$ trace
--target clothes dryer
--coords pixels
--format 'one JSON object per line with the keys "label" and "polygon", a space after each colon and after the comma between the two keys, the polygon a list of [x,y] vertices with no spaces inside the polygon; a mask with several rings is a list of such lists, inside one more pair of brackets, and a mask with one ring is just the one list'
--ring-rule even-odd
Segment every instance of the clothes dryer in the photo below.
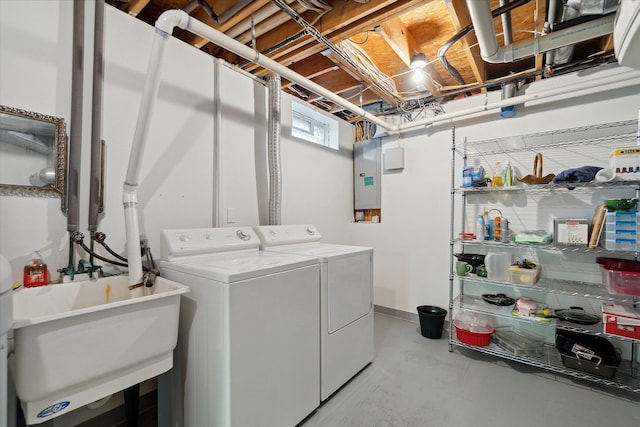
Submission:
{"label": "clothes dryer", "polygon": [[373,248],[323,243],[319,231],[313,225],[281,225],[279,226],[260,226],[255,229],[261,241],[261,248],[266,252],[275,252],[316,257],[320,266],[320,367],[321,400],[325,400],[373,360]]}
{"label": "clothes dryer", "polygon": [[319,290],[318,285],[319,265],[314,257],[259,251],[259,240],[254,230],[247,228],[179,229],[162,231],[160,268],[162,276],[189,285],[192,292],[183,296],[176,358],[183,367],[175,369],[182,373],[184,425],[189,427],[212,426],[260,426],[293,427],[319,406]]}

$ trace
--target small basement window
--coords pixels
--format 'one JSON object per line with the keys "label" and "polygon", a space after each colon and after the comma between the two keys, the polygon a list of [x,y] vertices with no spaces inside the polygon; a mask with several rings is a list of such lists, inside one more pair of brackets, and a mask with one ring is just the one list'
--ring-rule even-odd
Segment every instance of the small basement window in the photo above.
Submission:
{"label": "small basement window", "polygon": [[331,148],[337,150],[339,149],[338,132],[338,121],[298,102],[292,100],[292,136],[296,138]]}

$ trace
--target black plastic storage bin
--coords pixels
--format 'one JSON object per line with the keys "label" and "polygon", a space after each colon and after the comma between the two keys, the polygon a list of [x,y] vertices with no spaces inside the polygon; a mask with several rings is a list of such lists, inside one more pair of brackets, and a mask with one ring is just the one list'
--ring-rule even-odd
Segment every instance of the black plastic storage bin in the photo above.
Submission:
{"label": "black plastic storage bin", "polygon": [[448,310],[435,306],[424,305],[426,306],[418,306],[417,309],[420,323],[421,333],[424,337],[432,339],[441,339],[443,327]]}
{"label": "black plastic storage bin", "polygon": [[619,352],[612,344],[609,340],[603,337],[570,331],[560,330],[556,330],[556,347],[561,354],[562,362],[566,367],[609,378],[614,378],[616,374],[617,368],[621,361],[621,357]]}

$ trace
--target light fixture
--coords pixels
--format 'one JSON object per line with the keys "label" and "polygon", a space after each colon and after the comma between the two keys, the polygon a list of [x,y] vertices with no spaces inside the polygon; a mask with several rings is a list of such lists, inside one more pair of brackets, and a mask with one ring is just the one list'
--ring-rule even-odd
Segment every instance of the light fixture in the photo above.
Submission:
{"label": "light fixture", "polygon": [[421,69],[426,67],[427,63],[426,55],[423,53],[419,52],[411,56],[410,63],[410,67],[415,70],[416,69]]}
{"label": "light fixture", "polygon": [[424,69],[422,68],[415,68],[413,71],[412,78],[414,83],[420,83],[423,81],[424,75]]}

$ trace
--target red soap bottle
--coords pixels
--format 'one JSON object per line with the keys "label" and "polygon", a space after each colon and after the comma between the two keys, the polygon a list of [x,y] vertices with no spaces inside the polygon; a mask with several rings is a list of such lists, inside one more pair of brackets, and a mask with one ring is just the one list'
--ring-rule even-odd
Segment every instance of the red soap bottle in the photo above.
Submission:
{"label": "red soap bottle", "polygon": [[47,265],[41,261],[40,255],[36,253],[33,257],[32,262],[24,266],[24,284],[23,282],[24,287],[35,287],[47,285],[48,281],[48,274]]}

